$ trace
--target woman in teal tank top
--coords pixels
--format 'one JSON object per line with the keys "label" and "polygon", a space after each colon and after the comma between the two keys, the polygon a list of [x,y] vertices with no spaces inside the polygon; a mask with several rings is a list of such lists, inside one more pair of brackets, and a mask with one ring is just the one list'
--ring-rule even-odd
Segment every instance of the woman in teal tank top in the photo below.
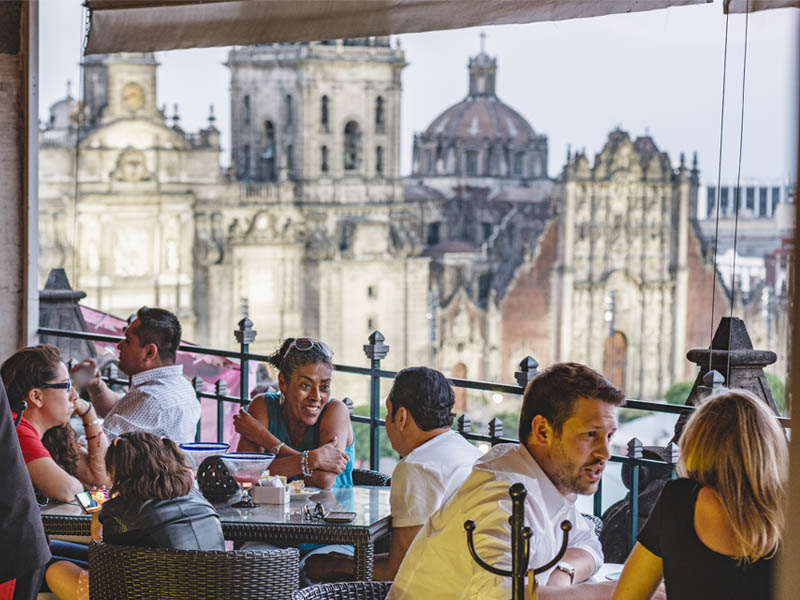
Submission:
{"label": "woman in teal tank top", "polygon": [[348,408],[341,401],[329,399],[333,367],[332,361],[333,351],[323,342],[306,338],[287,338],[277,352],[270,357],[270,363],[278,368],[280,394],[267,394],[255,398],[247,410],[241,410],[234,418],[235,429],[242,435],[237,451],[267,451],[276,455],[276,459],[270,464],[269,472],[274,475],[284,475],[291,479],[303,479],[307,484],[324,489],[352,486],[352,473],[354,454],[354,437]]}

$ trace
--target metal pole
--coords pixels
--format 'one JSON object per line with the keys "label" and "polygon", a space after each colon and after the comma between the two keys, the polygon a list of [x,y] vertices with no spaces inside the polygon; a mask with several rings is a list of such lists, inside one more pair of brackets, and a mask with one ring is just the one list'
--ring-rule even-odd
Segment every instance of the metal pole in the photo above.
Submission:
{"label": "metal pole", "polygon": [[369,344],[363,345],[364,354],[371,360],[370,391],[370,469],[379,471],[380,453],[380,426],[378,422],[380,415],[380,376],[376,373],[380,368],[380,360],[388,354],[389,346],[384,344],[385,338],[379,331],[374,331],[369,337]]}

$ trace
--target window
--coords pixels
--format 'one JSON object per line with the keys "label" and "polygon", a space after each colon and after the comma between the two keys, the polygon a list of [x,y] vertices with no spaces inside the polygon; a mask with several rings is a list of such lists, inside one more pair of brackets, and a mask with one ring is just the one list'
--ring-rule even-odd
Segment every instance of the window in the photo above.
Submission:
{"label": "window", "polygon": [[432,151],[428,150],[425,152],[426,160],[426,172],[429,174],[433,174],[434,170],[434,164]]}
{"label": "window", "polygon": [[360,165],[360,156],[361,134],[358,124],[354,121],[350,121],[345,125],[344,132],[344,154],[343,158],[344,168],[347,171],[357,170]]}
{"label": "window", "polygon": [[437,222],[428,224],[427,229],[427,245],[432,246],[438,244],[440,240],[440,223]]}
{"label": "window", "polygon": [[328,148],[324,144],[321,148],[321,171],[326,174],[329,170],[328,161]]}
{"label": "window", "polygon": [[268,120],[264,125],[265,142],[264,151],[262,157],[262,176],[265,181],[273,181],[277,179],[276,162],[276,152],[275,129],[274,124]]}
{"label": "window", "polygon": [[707,216],[710,217],[715,212],[716,204],[716,186],[707,186],[707,199],[706,203],[707,211]]}
{"label": "window", "polygon": [[367,328],[369,332],[375,331],[377,328],[377,319],[374,317],[369,317],[367,320]]}
{"label": "window", "polygon": [[729,202],[729,189],[726,187],[720,187],[720,212],[724,215],[728,214]]}
{"label": "window", "polygon": [[243,98],[243,123],[245,126],[249,126],[251,121],[251,115],[250,96],[246,94]]}
{"label": "window", "polygon": [[327,95],[323,95],[321,101],[321,111],[320,120],[321,124],[325,131],[328,131],[329,127],[329,100]]}
{"label": "window", "polygon": [[520,176],[523,174],[524,152],[519,152],[514,154],[513,170],[513,174]]}
{"label": "window", "polygon": [[482,222],[482,233],[484,241],[488,240],[492,233],[493,227],[492,223],[486,222]]}
{"label": "window", "polygon": [[751,211],[751,212],[755,210],[755,187],[747,187],[746,190],[746,210]]}
{"label": "window", "polygon": [[773,215],[777,206],[780,202],[780,187],[774,186],[771,190],[772,210]]}
{"label": "window", "polygon": [[377,290],[376,286],[372,285],[371,285],[367,287],[367,297],[372,299],[377,298]]}
{"label": "window", "polygon": [[245,179],[250,179],[250,145],[246,143],[243,147],[240,168],[240,178]]}
{"label": "window", "polygon": [[758,215],[764,217],[764,216],[769,216],[767,205],[768,207],[767,199],[768,193],[768,189],[765,187],[759,187],[759,206]]}
{"label": "window", "polygon": [[288,130],[293,124],[293,100],[291,94],[287,94],[285,97],[286,126]]}
{"label": "window", "polygon": [[385,129],[385,119],[384,100],[382,96],[378,96],[376,100],[375,111],[375,128],[377,133],[383,133]]}
{"label": "window", "polygon": [[466,152],[466,174],[472,176],[477,175],[478,167],[478,152],[470,150]]}
{"label": "window", "polygon": [[292,174],[294,169],[293,154],[293,145],[289,144],[286,150],[287,157],[286,164],[287,171]]}
{"label": "window", "polygon": [[375,167],[376,173],[381,174],[383,173],[384,166],[383,165],[383,149],[380,145],[376,149],[376,158]]}

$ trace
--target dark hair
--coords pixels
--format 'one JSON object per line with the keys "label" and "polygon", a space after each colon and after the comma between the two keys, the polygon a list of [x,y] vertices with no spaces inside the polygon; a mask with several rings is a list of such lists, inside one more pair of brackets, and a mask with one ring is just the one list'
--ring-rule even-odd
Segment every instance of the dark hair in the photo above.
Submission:
{"label": "dark hair", "polygon": [[279,349],[268,357],[268,362],[274,366],[283,374],[287,381],[291,378],[293,371],[299,366],[307,364],[314,364],[323,363],[327,365],[332,369],[334,368],[331,358],[326,352],[315,343],[312,346],[309,350],[303,351],[298,350],[292,346],[296,338],[287,338],[281,345]]}
{"label": "dark hair", "polygon": [[48,344],[41,344],[36,346],[22,348],[5,361],[0,369],[0,375],[5,385],[8,399],[12,410],[18,411],[21,402],[25,400],[30,390],[38,387],[57,377],[59,365],[63,362],[58,348]]}
{"label": "dark hair", "polygon": [[52,458],[64,471],[77,478],[77,463],[79,456],[79,450],[77,434],[70,424],[68,423],[63,425],[54,427],[46,431],[41,441],[49,453]]}
{"label": "dark hair", "polygon": [[623,392],[614,386],[601,375],[587,366],[577,363],[561,363],[553,365],[534,377],[525,390],[521,412],[518,432],[520,443],[525,443],[531,431],[531,423],[533,418],[538,415],[544,416],[552,427],[556,435],[560,434],[564,423],[573,414],[575,404],[579,398],[593,398],[617,406],[623,405],[625,398]]}
{"label": "dark hair", "polygon": [[173,441],[147,432],[126,432],[115,438],[108,447],[105,458],[106,469],[112,479],[112,494],[138,498],[143,500],[170,499],[184,496],[191,491],[193,483],[192,474],[186,464],[183,453]]}
{"label": "dark hair", "polygon": [[155,344],[161,361],[166,364],[175,364],[176,354],[181,339],[182,331],[177,317],[166,309],[143,307],[138,310],[136,315],[140,323],[135,333],[141,345]]}
{"label": "dark hair", "polygon": [[391,417],[393,421],[397,411],[401,406],[408,410],[419,428],[425,431],[443,427],[451,427],[454,415],[451,411],[454,405],[455,397],[453,390],[445,376],[438,371],[424,366],[406,368],[397,373],[390,395],[392,410]]}

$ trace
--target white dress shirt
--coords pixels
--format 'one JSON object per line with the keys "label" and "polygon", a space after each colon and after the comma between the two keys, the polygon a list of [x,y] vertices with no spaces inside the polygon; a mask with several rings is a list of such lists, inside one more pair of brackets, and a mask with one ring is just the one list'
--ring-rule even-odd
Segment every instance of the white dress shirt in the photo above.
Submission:
{"label": "white dress shirt", "polygon": [[[511,579],[489,573],[476,564],[468,552],[464,522],[469,519],[476,521],[474,544],[479,556],[490,565],[507,570],[511,569],[510,525],[511,501],[508,491],[511,484],[521,482],[527,490],[525,509],[525,524],[533,530],[529,568],[536,568],[550,561],[560,548],[562,537],[560,523],[566,519],[572,522],[568,547],[583,549],[594,558],[596,571],[603,563],[602,547],[591,527],[575,506],[576,494],[563,496],[556,488],[524,446],[519,444],[499,444],[476,462],[468,479],[431,517],[412,543],[396,576],[387,600],[415,600],[420,598],[506,600],[510,597]],[[546,582],[552,569],[537,576],[540,582]]]}
{"label": "white dress shirt", "polygon": [[144,371],[132,376],[130,391],[121,398],[107,414],[103,426],[107,436],[111,439],[122,433],[132,431],[143,431],[169,438],[177,443],[194,441],[201,412],[201,407],[191,383],[184,377],[182,365],[170,365]]}
{"label": "white dress shirt", "polygon": [[414,449],[398,463],[392,474],[390,502],[393,527],[422,526],[444,500],[457,490],[470,474],[473,464],[483,454],[456,431],[449,430],[434,437]]}

